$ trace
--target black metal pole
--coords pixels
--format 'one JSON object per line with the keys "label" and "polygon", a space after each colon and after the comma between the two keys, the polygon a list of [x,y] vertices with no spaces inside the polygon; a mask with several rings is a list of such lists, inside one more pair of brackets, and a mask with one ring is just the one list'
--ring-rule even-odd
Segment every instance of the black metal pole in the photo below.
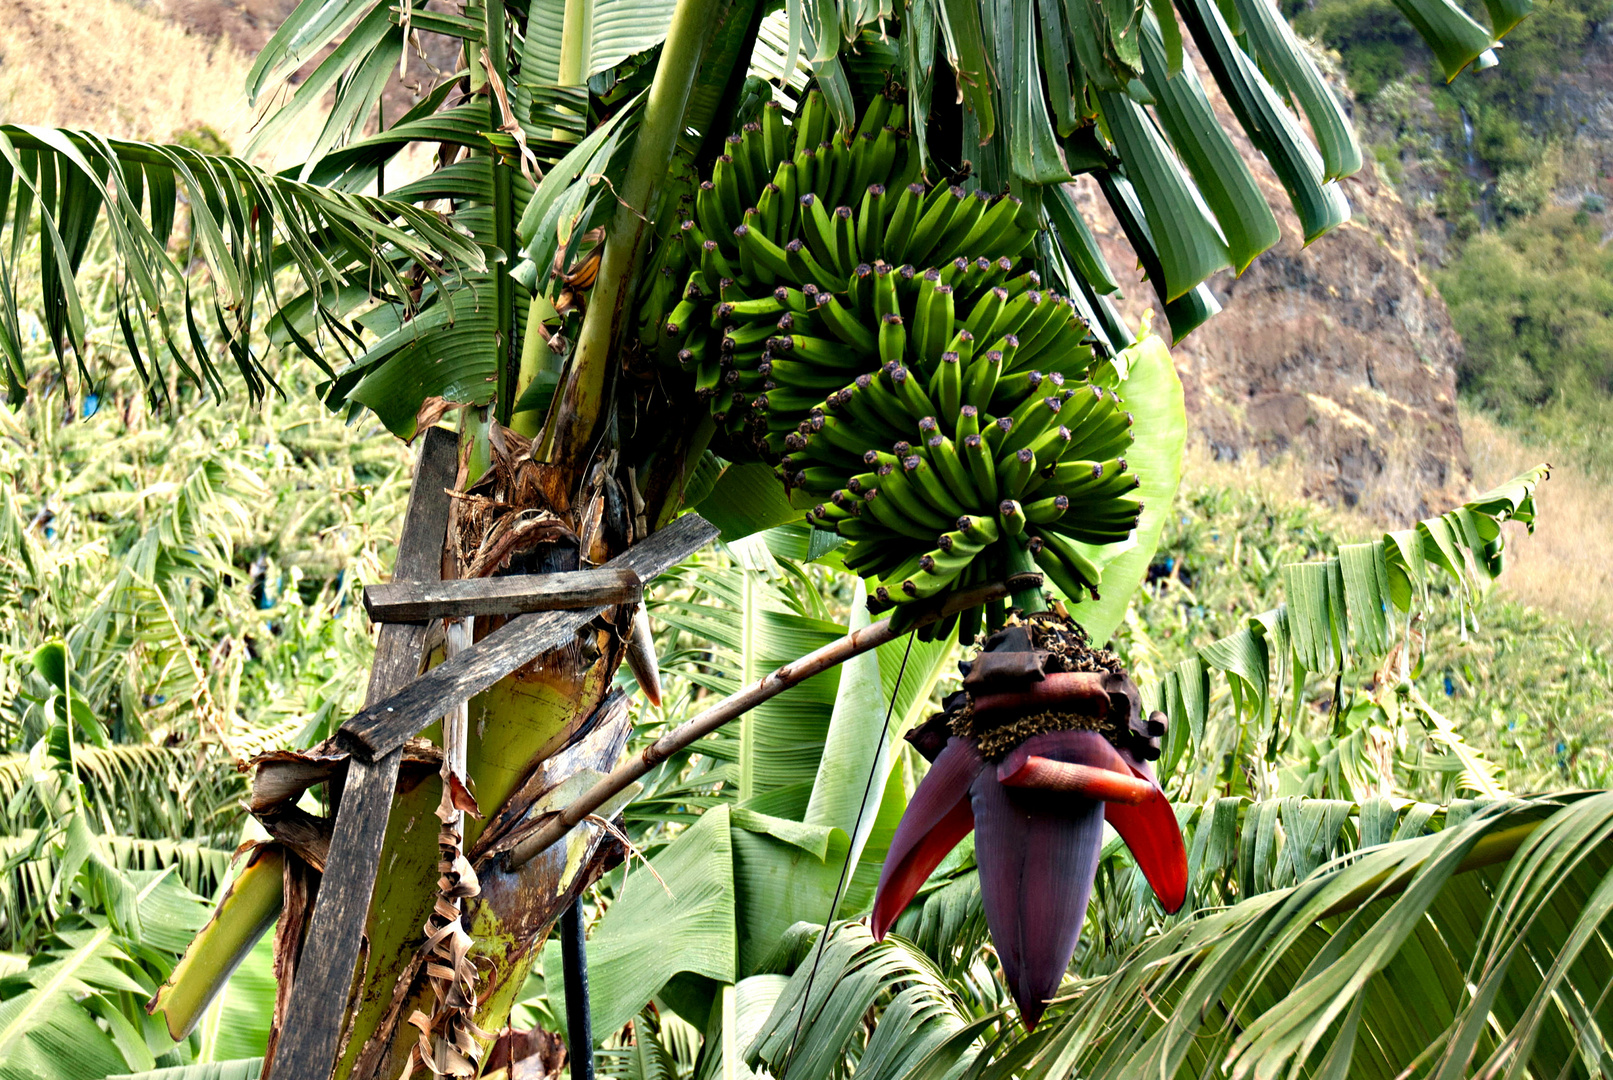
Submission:
{"label": "black metal pole", "polygon": [[567,1044],[570,1057],[570,1080],[594,1080],[593,1045],[587,971],[585,929],[581,896],[562,914],[560,926],[567,1016]]}

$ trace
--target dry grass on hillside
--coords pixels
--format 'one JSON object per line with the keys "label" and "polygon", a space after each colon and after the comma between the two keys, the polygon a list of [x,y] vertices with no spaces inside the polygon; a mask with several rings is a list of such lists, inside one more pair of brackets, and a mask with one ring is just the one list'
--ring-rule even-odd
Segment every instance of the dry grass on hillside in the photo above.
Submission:
{"label": "dry grass on hillside", "polygon": [[[1538,489],[1539,523],[1532,537],[1521,525],[1508,527],[1507,565],[1496,587],[1511,598],[1576,624],[1613,629],[1613,490],[1570,465],[1554,464],[1551,478]],[[1464,410],[1462,420],[1466,446],[1473,465],[1472,495],[1489,489],[1542,461],[1542,450],[1519,440],[1516,435],[1485,416]],[[1187,474],[1199,483],[1224,484],[1264,492],[1276,498],[1293,498],[1301,488],[1302,473],[1290,463],[1261,466],[1246,461],[1234,464],[1213,461],[1200,447],[1190,447]],[[1337,523],[1341,535],[1364,539],[1412,524],[1408,521],[1387,521],[1337,507],[1320,508]]]}
{"label": "dry grass on hillside", "polygon": [[[1553,461],[1552,478],[1541,486],[1538,497],[1540,520],[1534,536],[1527,536],[1521,526],[1510,527],[1508,554],[1511,562],[1500,580],[1499,587],[1518,600],[1578,622],[1613,628],[1613,491],[1568,461]],[[1475,490],[1484,490],[1541,460],[1541,449],[1527,444],[1486,416],[1465,411],[1462,420],[1467,449],[1473,465]]]}
{"label": "dry grass on hillside", "polygon": [[213,127],[232,147],[243,143],[250,118],[242,89],[250,61],[226,43],[211,43],[163,20],[157,12],[115,0],[8,0],[0,5],[0,121],[93,129],[113,136],[164,141],[200,123]]}

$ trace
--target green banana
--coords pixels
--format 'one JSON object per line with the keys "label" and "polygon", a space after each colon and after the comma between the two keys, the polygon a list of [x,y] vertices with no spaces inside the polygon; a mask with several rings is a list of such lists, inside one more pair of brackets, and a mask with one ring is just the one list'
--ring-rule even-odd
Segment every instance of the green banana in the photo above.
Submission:
{"label": "green banana", "polygon": [[[715,186],[721,209],[721,219],[729,224],[729,229],[742,220],[743,212],[746,207],[742,200],[738,170],[735,160],[730,154],[725,153],[716,159],[713,168],[712,181]],[[723,233],[729,230],[718,230]]]}
{"label": "green banana", "polygon": [[858,250],[855,226],[854,213],[849,206],[837,206],[832,215],[832,235],[834,246],[836,268],[844,275],[849,275],[858,264]]}
{"label": "green banana", "polygon": [[[1040,294],[1041,278],[1038,272],[1034,270],[1029,270],[1023,273],[1007,279],[1002,282],[1003,286],[1012,298],[1030,292],[1036,292],[1040,303]],[[996,261],[1006,275],[1011,271],[1013,263],[1005,258]]]}
{"label": "green banana", "polygon": [[933,416],[937,410],[919,385],[919,380],[906,368],[899,363],[891,362],[881,368],[881,375],[903,407],[913,420],[928,416]]}
{"label": "green banana", "polygon": [[901,315],[901,310],[897,286],[897,278],[890,264],[878,260],[873,266],[874,282],[874,313],[882,319],[888,315]]}
{"label": "green banana", "polygon": [[1035,555],[1035,562],[1059,592],[1072,602],[1079,604],[1087,593],[1097,599],[1096,592],[1077,570],[1062,558],[1061,554],[1050,545],[1045,545]]}
{"label": "green banana", "polygon": [[881,320],[877,341],[879,357],[884,364],[900,364],[906,354],[907,336],[903,319],[899,314],[887,314]]}
{"label": "green banana", "polygon": [[1034,525],[1045,525],[1059,520],[1070,506],[1070,500],[1065,495],[1057,495],[1052,497],[1025,503],[1023,509],[1027,522]]}
{"label": "green banana", "polygon": [[1013,422],[1011,417],[999,417],[982,428],[982,437],[988,450],[994,457],[1000,453],[1000,449],[1004,439],[1011,430]]}
{"label": "green banana", "polygon": [[738,276],[738,272],[720,251],[717,242],[713,240],[706,240],[701,246],[701,271],[710,280],[717,280],[720,284],[723,280],[734,281]]}
{"label": "green banana", "polygon": [[770,171],[791,155],[791,149],[788,144],[788,133],[784,123],[782,106],[776,101],[769,101],[764,104],[762,114],[762,125],[764,156]]}
{"label": "green banana", "polygon": [[[928,530],[929,539],[948,528],[955,516],[940,511],[930,505],[925,494],[918,486],[917,481],[909,476],[905,464],[882,478],[878,490],[892,508],[914,523]],[[910,455],[903,455],[904,460]]]}
{"label": "green banana", "polygon": [[905,258],[916,263],[924,263],[935,248],[959,206],[965,202],[967,195],[961,187],[954,186],[950,188],[937,188],[926,202],[924,212],[913,230],[910,242],[904,253]]}
{"label": "green banana", "polygon": [[1001,455],[997,460],[995,466],[998,485],[997,492],[1011,500],[1016,499],[1022,494],[1035,469],[1035,455],[1028,448]]}
{"label": "green banana", "polygon": [[814,149],[826,135],[826,126],[829,114],[827,101],[820,90],[812,89],[803,99],[794,122],[795,139],[792,156],[798,156],[804,152]]}
{"label": "green banana", "polygon": [[958,418],[955,430],[955,440],[960,447],[964,440],[971,436],[979,436],[980,432],[979,421],[979,412],[976,406],[964,404],[957,413]]}
{"label": "green banana", "polygon": [[753,274],[758,275],[763,284],[772,284],[774,279],[793,277],[786,252],[769,239],[765,229],[755,227],[749,224],[749,219],[758,215],[760,211],[752,211],[747,214],[748,221],[734,230],[742,264],[749,262]]}
{"label": "green banana", "polygon": [[965,513],[965,508],[954,496],[936,470],[920,454],[912,454],[903,459],[904,476],[926,501],[927,505],[946,517],[953,519]]}
{"label": "green banana", "polygon": [[727,212],[721,201],[714,182],[709,180],[701,183],[697,191],[695,202],[695,217],[704,236],[708,238],[727,234],[733,226],[727,223]]}
{"label": "green banana", "polygon": [[1008,299],[1006,291],[995,287],[986,293],[975,303],[965,322],[965,327],[978,340],[988,341],[994,339],[996,326]]}
{"label": "green banana", "polygon": [[982,248],[994,235],[1011,226],[1021,206],[1020,200],[1011,195],[1005,195],[988,204],[970,231],[958,240],[957,247],[961,250],[973,251]]}
{"label": "green banana", "polygon": [[941,415],[956,416],[962,404],[963,388],[961,366],[956,352],[942,352],[930,381],[929,394],[935,400]]}
{"label": "green banana", "polygon": [[842,268],[837,257],[835,242],[834,225],[823,201],[809,191],[797,198],[801,220],[801,235],[817,264],[827,270],[829,275],[817,278],[824,284],[844,278],[849,271],[849,267]]}
{"label": "green banana", "polygon": [[840,302],[838,297],[829,295],[827,300],[821,304],[814,313],[836,337],[863,355],[877,355],[881,350],[881,337],[873,332]]}
{"label": "green banana", "polygon": [[1002,500],[997,506],[997,518],[1004,535],[1008,537],[1015,537],[1021,534],[1024,530],[1026,523],[1022,508],[1018,502],[1010,498]]}
{"label": "green banana", "polygon": [[936,245],[940,250],[963,250],[963,240],[975,227],[981,219],[986,205],[990,197],[986,193],[977,191],[962,202],[951,216],[944,231],[937,240]]}
{"label": "green banana", "polygon": [[840,391],[835,404],[836,411],[844,412],[859,429],[867,432],[871,439],[893,441],[902,437],[906,429],[887,417],[889,410],[888,398],[878,393],[871,377],[865,373],[857,378],[853,383]]}
{"label": "green banana", "polygon": [[1062,403],[1058,396],[1037,397],[1032,395],[1010,414],[1014,422],[1013,430],[1007,435],[999,451],[999,455],[1019,450],[1030,445],[1058,422]]}
{"label": "green banana", "polygon": [[968,515],[960,517],[955,523],[956,530],[968,541],[983,548],[996,542],[1002,533],[997,520],[988,514],[986,515]]}
{"label": "green banana", "polygon": [[856,228],[856,240],[858,251],[878,254],[883,251],[885,215],[883,204],[886,188],[877,182],[867,186],[859,207]]}
{"label": "green banana", "polygon": [[1001,354],[988,352],[977,357],[969,363],[963,374],[962,387],[962,400],[980,411],[988,408],[994,395],[996,384],[1001,373]]}
{"label": "green banana", "polygon": [[959,554],[967,556],[974,556],[984,549],[986,543],[972,539],[959,528],[939,535],[936,542],[940,550],[949,554]]}
{"label": "green banana", "polygon": [[815,390],[821,393],[839,389],[846,384],[845,372],[823,369],[812,364],[778,359],[773,359],[768,362],[770,376],[784,389],[803,390]]}
{"label": "green banana", "polygon": [[987,501],[995,497],[998,490],[998,483],[992,456],[981,435],[973,434],[960,440],[960,455],[968,469],[976,492]]}
{"label": "green banana", "polygon": [[794,238],[785,245],[787,264],[791,272],[791,276],[809,285],[817,281],[829,282],[834,280],[835,275],[812,254],[809,247],[799,238]]}
{"label": "green banana", "polygon": [[891,210],[891,215],[884,229],[884,255],[894,263],[900,263],[905,257],[922,208],[924,192],[923,184],[914,182],[903,187]]}
{"label": "green banana", "polygon": [[939,432],[930,436],[926,442],[926,454],[958,501],[966,505],[983,505],[989,502],[992,493],[984,496],[977,492],[972,479],[959,454],[956,445]]}
{"label": "green banana", "polygon": [[872,516],[875,521],[898,534],[919,540],[931,540],[936,533],[935,529],[915,522],[901,510],[896,508],[888,493],[888,487],[883,485],[864,493],[863,514]]}

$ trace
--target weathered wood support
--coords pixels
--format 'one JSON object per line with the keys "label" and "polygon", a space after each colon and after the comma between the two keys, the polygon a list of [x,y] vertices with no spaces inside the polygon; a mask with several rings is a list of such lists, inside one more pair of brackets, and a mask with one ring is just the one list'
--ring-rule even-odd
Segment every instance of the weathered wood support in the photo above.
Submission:
{"label": "weathered wood support", "polygon": [[[482,691],[545,652],[567,645],[586,625],[606,612],[605,604],[579,610],[538,612],[518,616],[452,659],[441,664],[383,700],[375,702],[346,722],[338,733],[338,741],[356,760],[373,761],[396,749],[451,707]],[[607,569],[629,569],[646,583],[714,539],[718,530],[696,514],[686,514],[606,564]]]}
{"label": "weathered wood support", "polygon": [[[324,874],[302,948],[302,955],[271,1067],[274,1076],[286,1080],[323,1080],[331,1074],[362,937],[361,924],[370,902],[401,759],[400,747],[369,761],[351,761],[342,793],[326,865],[341,872]],[[448,492],[457,471],[456,436],[435,427],[426,433],[414,477],[394,571],[397,580],[430,581],[439,578],[450,500]],[[427,627],[423,623],[393,623],[380,628],[366,700],[379,702],[410,682],[418,674]]]}
{"label": "weathered wood support", "polygon": [[371,621],[378,623],[410,623],[436,618],[523,614],[540,611],[562,610],[640,602],[643,582],[630,568],[602,568],[568,572],[454,580],[431,583],[393,582],[369,586],[364,591],[363,602]]}
{"label": "weathered wood support", "polygon": [[[328,858],[273,1059],[267,1066],[278,1080],[326,1080],[333,1069],[395,790],[404,743],[446,712],[542,654],[572,642],[576,634],[615,605],[641,601],[643,584],[716,538],[717,529],[696,515],[686,514],[598,570],[523,577],[439,583],[452,486],[457,469],[456,436],[436,427],[426,433],[413,481],[392,585],[377,587],[378,601],[365,600],[381,627],[364,709],[341,727],[337,741],[350,752],[346,782],[339,801]],[[429,618],[500,613],[523,612],[452,659],[420,676]],[[591,1045],[584,1053],[591,1074]],[[561,610],[562,605],[582,605],[580,610]]]}

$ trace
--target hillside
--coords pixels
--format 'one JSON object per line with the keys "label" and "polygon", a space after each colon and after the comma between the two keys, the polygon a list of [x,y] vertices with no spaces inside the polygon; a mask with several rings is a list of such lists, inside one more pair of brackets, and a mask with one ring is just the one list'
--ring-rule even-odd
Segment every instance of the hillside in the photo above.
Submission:
{"label": "hillside", "polygon": [[[1284,238],[1237,279],[1225,270],[1209,282],[1226,311],[1173,348],[1198,440],[1214,460],[1234,462],[1249,458],[1264,466],[1284,462],[1297,466],[1303,495],[1390,521],[1405,522],[1453,501],[1470,480],[1457,406],[1456,375],[1461,350],[1444,303],[1429,280],[1418,252],[1414,219],[1394,190],[1371,166],[1345,185],[1354,219],[1306,249],[1287,198],[1270,167],[1243,137],[1211,80],[1203,79],[1211,99],[1278,218]],[[1124,310],[1135,320],[1159,301],[1142,279],[1120,229],[1092,183],[1080,183],[1081,202],[1122,286]]]}

